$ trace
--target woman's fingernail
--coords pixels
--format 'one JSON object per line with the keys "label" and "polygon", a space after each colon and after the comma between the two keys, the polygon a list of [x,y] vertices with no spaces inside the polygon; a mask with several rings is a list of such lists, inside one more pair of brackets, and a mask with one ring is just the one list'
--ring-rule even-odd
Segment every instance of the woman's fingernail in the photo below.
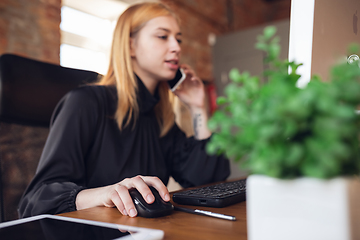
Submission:
{"label": "woman's fingernail", "polygon": [[128,215],[126,209],[123,210],[123,215],[127,216]]}
{"label": "woman's fingernail", "polygon": [[147,202],[149,203],[154,201],[154,199],[153,195],[149,194],[148,196],[147,194]]}
{"label": "woman's fingernail", "polygon": [[132,217],[136,216],[137,213],[135,209],[130,209],[129,216]]}
{"label": "woman's fingernail", "polygon": [[165,198],[164,196],[165,200],[165,201],[169,201],[170,199],[170,195],[169,194],[165,194]]}

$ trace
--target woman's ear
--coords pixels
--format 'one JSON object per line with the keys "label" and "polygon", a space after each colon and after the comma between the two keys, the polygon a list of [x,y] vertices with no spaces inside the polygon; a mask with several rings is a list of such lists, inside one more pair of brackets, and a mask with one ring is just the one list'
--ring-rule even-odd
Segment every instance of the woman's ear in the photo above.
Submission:
{"label": "woman's ear", "polygon": [[131,57],[135,57],[135,38],[131,37],[130,38],[130,55]]}

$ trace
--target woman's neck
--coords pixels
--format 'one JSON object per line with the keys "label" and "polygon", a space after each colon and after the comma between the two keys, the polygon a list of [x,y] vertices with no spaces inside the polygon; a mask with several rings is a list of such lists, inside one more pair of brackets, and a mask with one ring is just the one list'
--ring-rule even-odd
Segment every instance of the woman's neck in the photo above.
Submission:
{"label": "woman's neck", "polygon": [[136,71],[136,69],[134,69],[135,74],[138,76],[148,90],[151,94],[152,95],[154,95],[156,89],[158,85],[158,81],[152,78],[147,75],[143,74],[143,72],[141,71]]}

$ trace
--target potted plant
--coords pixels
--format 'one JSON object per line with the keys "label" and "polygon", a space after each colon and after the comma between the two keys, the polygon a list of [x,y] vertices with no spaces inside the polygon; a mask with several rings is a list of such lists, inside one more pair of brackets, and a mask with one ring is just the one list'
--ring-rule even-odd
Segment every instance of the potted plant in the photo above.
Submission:
{"label": "potted plant", "polygon": [[[232,70],[229,75],[232,81],[225,89],[226,97],[218,97],[219,108],[209,120],[209,128],[215,132],[207,147],[209,153],[224,153],[232,160],[240,162],[242,167],[247,169],[250,174],[247,179],[247,214],[248,234],[249,240],[270,239],[317,239],[360,239],[360,182],[358,177],[360,172],[359,145],[359,116],[355,112],[360,100],[360,69],[357,63],[340,63],[332,68],[330,81],[323,81],[314,75],[305,88],[296,88],[296,83],[300,76],[295,72],[301,64],[279,59],[279,38],[275,36],[276,28],[268,26],[259,38],[256,47],[266,52],[265,61],[267,68],[262,76],[263,80],[246,72],[240,73],[236,70]],[[355,45],[351,49],[353,54],[359,50]]]}

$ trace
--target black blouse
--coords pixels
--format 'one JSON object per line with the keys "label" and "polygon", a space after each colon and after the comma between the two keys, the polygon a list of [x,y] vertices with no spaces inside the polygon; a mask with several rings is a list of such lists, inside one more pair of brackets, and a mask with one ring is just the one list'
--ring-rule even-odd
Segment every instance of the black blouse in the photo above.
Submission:
{"label": "black blouse", "polygon": [[129,126],[120,131],[114,117],[117,101],[117,95],[115,87],[101,86],[84,86],[71,91],[60,101],[53,114],[49,135],[42,154],[35,176],[20,201],[19,210],[20,217],[24,217],[46,213],[57,214],[76,210],[75,200],[78,192],[86,188],[93,188],[117,183],[126,178],[130,178],[139,175],[159,177],[166,186],[170,175],[184,187],[194,186],[227,179],[230,172],[228,160],[222,156],[208,156],[205,151],[205,145],[209,139],[199,141],[192,138],[186,138],[185,134],[175,124],[169,132],[163,137],[159,137],[160,129],[154,111],[154,107],[159,100],[158,93],[152,96],[140,79],[139,86],[138,100],[140,112],[135,125],[131,122]]}

